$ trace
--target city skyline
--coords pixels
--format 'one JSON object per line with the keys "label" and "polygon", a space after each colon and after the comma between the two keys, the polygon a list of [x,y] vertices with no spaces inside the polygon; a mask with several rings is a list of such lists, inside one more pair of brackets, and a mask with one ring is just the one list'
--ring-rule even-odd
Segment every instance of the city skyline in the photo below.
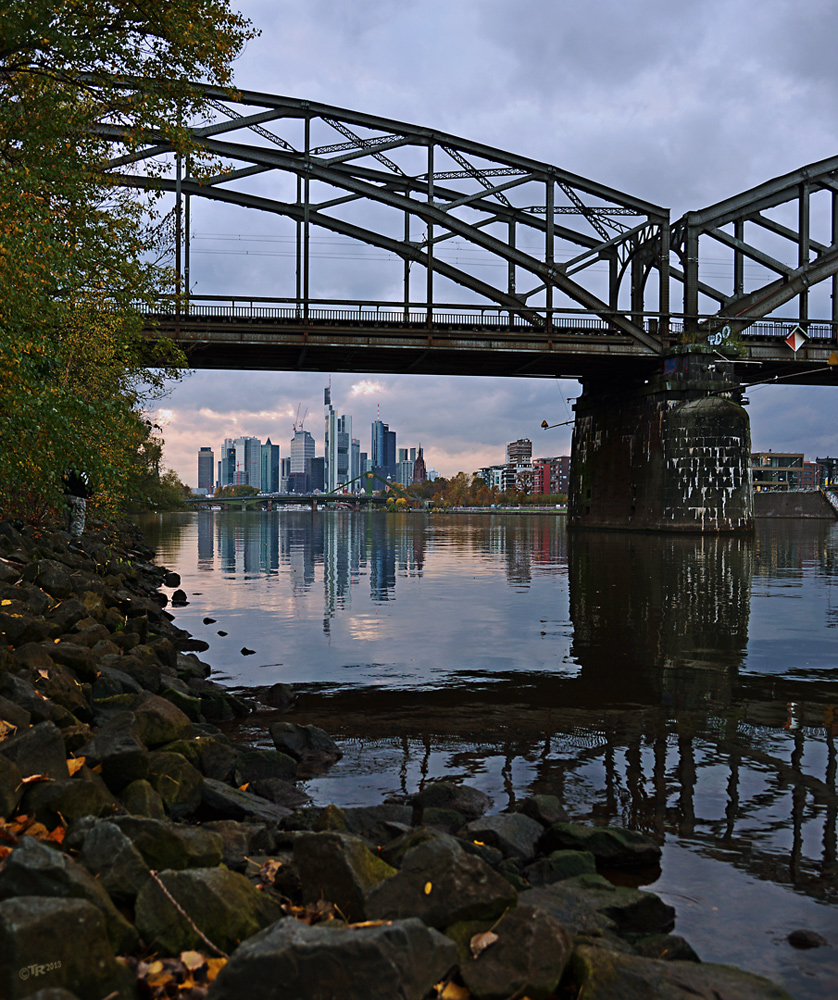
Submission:
{"label": "city skyline", "polygon": [[[373,9],[319,0],[301,6],[288,0],[241,0],[237,5],[261,31],[235,63],[236,86],[337,105],[444,131],[548,162],[671,209],[673,219],[838,152],[838,70],[829,47],[838,27],[838,7],[813,0],[799,0],[792,17],[787,2],[768,0],[757,7],[742,0],[705,0],[692,6],[641,0],[629,7],[614,0],[595,0],[583,5],[550,5],[524,0],[460,0],[455,6],[435,0],[416,5],[377,0]],[[446,476],[494,463],[505,442],[530,436],[539,455],[570,452],[570,428],[540,431],[541,420],[554,424],[571,418],[565,399],[579,395],[578,381],[357,374],[333,376],[333,391],[360,427],[373,422],[376,403],[407,440],[421,440],[437,471]],[[290,426],[300,401],[318,411],[324,373],[199,371],[191,375],[158,405],[166,443],[164,463],[192,481],[197,447],[230,435],[274,433],[270,418]],[[194,293],[284,295],[276,278],[289,253],[269,219],[193,199],[191,278]],[[837,452],[838,394],[833,387],[767,387],[749,390],[753,450],[805,451],[808,458]],[[367,247],[348,254],[315,228],[312,247],[315,275],[322,295],[393,298],[392,264],[375,264]]]}

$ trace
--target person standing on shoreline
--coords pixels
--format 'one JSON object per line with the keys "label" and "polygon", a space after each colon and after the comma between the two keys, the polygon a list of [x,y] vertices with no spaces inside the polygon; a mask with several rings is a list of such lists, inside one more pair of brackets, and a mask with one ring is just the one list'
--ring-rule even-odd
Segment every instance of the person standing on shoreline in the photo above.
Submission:
{"label": "person standing on shoreline", "polygon": [[87,474],[71,468],[64,477],[64,496],[67,506],[67,519],[68,531],[73,539],[80,538],[84,529],[86,513],[86,501],[90,495],[88,479]]}

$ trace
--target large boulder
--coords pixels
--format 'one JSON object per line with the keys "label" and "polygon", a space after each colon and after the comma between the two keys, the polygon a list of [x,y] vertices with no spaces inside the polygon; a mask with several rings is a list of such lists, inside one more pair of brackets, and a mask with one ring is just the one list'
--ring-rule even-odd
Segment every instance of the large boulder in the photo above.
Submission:
{"label": "large boulder", "polygon": [[588,851],[594,855],[598,865],[607,868],[618,868],[659,864],[662,850],[655,841],[640,832],[609,826],[589,826],[560,822],[552,825],[544,833],[541,844],[542,850],[548,853],[555,850],[569,850]]}
{"label": "large boulder", "polygon": [[79,860],[90,873],[96,877],[112,899],[131,904],[150,875],[149,867],[130,839],[113,823],[104,821],[94,824],[85,837]]}
{"label": "large boulder", "polygon": [[321,729],[312,725],[304,726],[284,721],[273,723],[270,730],[276,749],[292,757],[299,762],[311,766],[328,766],[341,758],[343,753],[331,737]]}
{"label": "large boulder", "polygon": [[43,774],[56,779],[69,777],[66,748],[60,729],[53,722],[45,721],[4,740],[0,745],[4,757],[16,765],[22,778]]}
{"label": "large boulder", "polygon": [[132,951],[137,942],[137,935],[134,929],[117,910],[104,888],[79,864],[60,851],[31,837],[24,837],[21,843],[7,857],[0,872],[0,900],[23,896],[49,896],[67,899],[83,899],[94,905],[102,914],[108,935],[115,952],[124,954]]}
{"label": "large boulder", "polygon": [[279,983],[284,996],[320,1000],[423,1000],[457,962],[456,946],[447,938],[414,919],[391,922],[374,927],[346,928],[323,924],[312,926],[289,918],[278,922],[251,938],[238,948],[210,988],[208,1000],[275,1000]]}
{"label": "large boulder", "polygon": [[235,761],[234,774],[234,781],[238,786],[262,779],[278,779],[288,781],[293,781],[297,772],[297,761],[289,755],[278,750],[257,749],[241,753]]}
{"label": "large boulder", "polygon": [[294,860],[300,875],[304,903],[325,899],[337,905],[349,921],[361,921],[365,919],[364,904],[365,894],[376,885],[396,874],[395,870],[373,854],[360,838],[347,834],[335,832],[301,834],[294,842]]}
{"label": "large boulder", "polygon": [[24,896],[0,902],[0,939],[4,943],[0,955],[0,995],[6,1000],[22,1000],[41,988],[66,989],[81,1000],[93,1000],[112,995],[128,1000],[136,996],[134,980],[126,966],[116,961],[105,927],[105,920],[100,909],[82,898],[65,899],[37,896]]}
{"label": "large boulder", "polygon": [[510,883],[479,858],[464,851],[453,838],[443,835],[425,841],[407,852],[396,875],[372,889],[367,895],[365,907],[368,919],[400,919],[416,915],[427,924],[441,929],[458,922],[468,920],[492,920],[517,903],[517,893]]}
{"label": "large boulder", "polygon": [[205,830],[199,826],[185,826],[157,819],[134,816],[114,817],[113,822],[132,842],[150,868],[179,870],[194,867],[212,867],[221,863],[223,852],[223,840],[218,834]]}
{"label": "large boulder", "polygon": [[24,795],[21,809],[34,815],[38,821],[51,828],[61,825],[67,825],[84,816],[101,816],[110,815],[119,810],[118,803],[100,777],[85,766],[72,778],[33,784],[28,787]]}
{"label": "large boulder", "polygon": [[22,577],[24,582],[33,583],[52,597],[59,598],[70,597],[73,593],[73,584],[65,567],[58,561],[47,559],[42,559],[28,563],[23,572]]}
{"label": "large boulder", "polygon": [[653,893],[625,887],[616,887],[606,880],[595,876],[580,876],[574,878],[530,890],[525,893],[525,901],[548,911],[573,933],[610,931],[623,935],[635,933],[647,934],[668,933],[674,926],[675,910]]}
{"label": "large boulder", "polygon": [[205,778],[202,787],[202,811],[211,818],[228,818],[244,820],[254,820],[276,824],[291,814],[292,810],[275,804],[246,790],[231,787],[218,780]]}
{"label": "large boulder", "polygon": [[493,924],[466,922],[449,927],[445,933],[457,943],[461,975],[474,1000],[505,1000],[512,996],[525,996],[532,1000],[545,1000],[554,994],[571,956],[573,943],[567,931],[554,917],[539,908],[522,904],[510,911]]}
{"label": "large boulder", "polygon": [[729,966],[683,961],[659,961],[587,945],[580,945],[575,950],[572,961],[573,976],[586,1000],[717,1000],[730,997],[739,1000],[793,1000],[788,992],[762,977]]}
{"label": "large boulder", "polygon": [[180,871],[163,871],[147,881],[137,896],[135,911],[137,928],[145,941],[157,951],[170,956],[191,949],[206,950],[203,934],[218,950],[231,951],[242,941],[281,917],[282,912],[278,904],[263,893],[258,892],[243,875],[221,868],[205,868]]}
{"label": "large boulder", "polygon": [[524,862],[535,859],[538,843],[544,832],[543,826],[535,820],[521,813],[507,813],[482,817],[467,824],[459,833],[460,837],[482,842],[499,849],[505,858],[516,858]]}
{"label": "large boulder", "polygon": [[149,760],[149,782],[160,796],[169,815],[176,819],[185,818],[196,811],[201,802],[203,778],[200,772],[195,768],[181,754],[159,751],[151,754]]}
{"label": "large boulder", "polygon": [[478,819],[489,809],[493,801],[485,793],[476,788],[444,781],[437,781],[429,784],[420,791],[408,797],[407,802],[414,808],[414,826],[425,821],[423,815],[426,810],[434,809],[449,810],[461,814],[466,822]]}
{"label": "large boulder", "polygon": [[82,747],[80,753],[91,766],[101,765],[102,776],[109,788],[117,792],[133,782],[147,778],[149,771],[149,753],[140,735],[135,715],[128,710],[116,713],[96,731],[92,739]]}
{"label": "large boulder", "polygon": [[148,748],[155,748],[191,736],[193,732],[192,722],[185,714],[168,700],[149,693],[134,710],[137,722],[139,736]]}

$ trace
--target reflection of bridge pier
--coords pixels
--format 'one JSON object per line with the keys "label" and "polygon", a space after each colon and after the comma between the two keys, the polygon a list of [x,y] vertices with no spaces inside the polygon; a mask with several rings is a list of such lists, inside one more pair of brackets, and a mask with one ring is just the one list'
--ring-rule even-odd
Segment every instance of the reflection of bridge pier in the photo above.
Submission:
{"label": "reflection of bridge pier", "polygon": [[583,394],[576,403],[577,415],[573,435],[568,524],[576,528],[683,531],[718,533],[753,531],[753,496],[749,473],[750,455],[749,417],[738,401],[742,393],[731,364],[705,353],[683,353],[664,360],[660,373],[648,380],[584,380]]}

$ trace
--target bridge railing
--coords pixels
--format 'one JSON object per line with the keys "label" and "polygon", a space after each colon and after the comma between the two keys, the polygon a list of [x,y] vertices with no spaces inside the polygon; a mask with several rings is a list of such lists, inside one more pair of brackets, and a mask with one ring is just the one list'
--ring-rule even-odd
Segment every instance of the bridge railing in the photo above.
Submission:
{"label": "bridge railing", "polygon": [[[321,300],[306,305],[293,299],[276,299],[264,297],[206,296],[186,299],[165,298],[152,305],[137,307],[151,318],[170,319],[246,321],[256,323],[277,322],[290,324],[337,325],[370,328],[391,328],[484,329],[523,332],[548,329],[586,334],[621,334],[607,319],[584,310],[570,308],[540,309],[510,308],[492,304],[482,305],[443,303],[429,307],[425,304],[408,304],[407,308],[393,302]],[[750,339],[784,339],[801,324],[795,319],[759,320],[744,329],[738,336]],[[810,321],[802,325],[807,339],[821,342],[836,339],[836,326],[828,321]],[[647,314],[634,320],[648,332],[656,334],[661,322],[660,314]],[[684,318],[676,315],[668,320],[670,333],[677,336],[684,331]]]}

